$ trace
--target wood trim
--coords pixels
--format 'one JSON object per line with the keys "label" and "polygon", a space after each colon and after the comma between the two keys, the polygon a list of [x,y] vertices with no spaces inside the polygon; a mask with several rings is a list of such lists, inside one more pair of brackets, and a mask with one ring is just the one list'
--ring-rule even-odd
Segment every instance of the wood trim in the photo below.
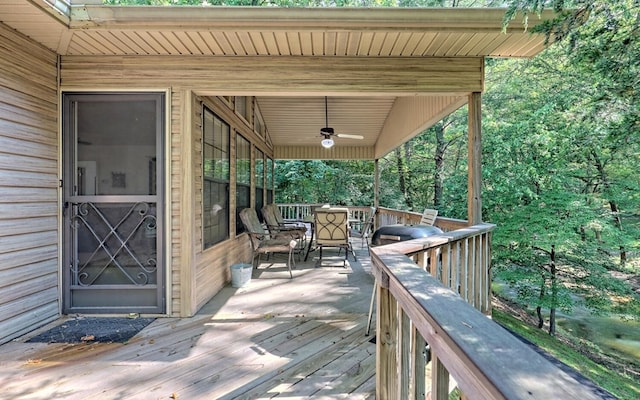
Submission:
{"label": "wood trim", "polygon": [[[201,96],[254,94],[275,95],[304,94],[332,95],[340,93],[415,95],[419,94],[468,93],[483,90],[483,59],[479,57],[432,57],[428,58],[392,57],[345,57],[241,56],[213,57],[206,56],[63,56],[61,63],[61,82],[67,88],[93,86],[106,87],[126,85],[165,86],[169,83],[196,90]],[[157,67],[161,65],[161,74]]]}
{"label": "wood trim", "polygon": [[182,185],[180,195],[180,230],[181,234],[180,241],[181,254],[180,271],[180,316],[185,317],[191,316],[195,313],[196,299],[196,288],[194,259],[195,261],[194,222],[195,199],[194,192],[194,164],[193,160],[194,146],[194,141],[192,129],[192,112],[193,96],[191,90],[181,90],[180,93],[183,110],[181,127],[182,131],[181,163],[182,167],[180,177]]}
{"label": "wood trim", "polygon": [[[494,8],[490,9],[376,8],[296,8],[186,7],[125,7],[93,5],[72,8],[70,25],[71,29],[103,28],[136,28],[141,29],[148,28],[168,30],[202,29],[210,30],[214,27],[222,30],[231,28],[253,30],[278,28],[279,29],[313,30],[365,28],[369,31],[385,30],[408,30],[417,29],[431,31],[453,30],[465,32],[502,32],[506,9]],[[530,15],[526,26],[521,14],[513,19],[507,28],[507,32],[523,32],[546,20],[553,18],[556,14],[550,10],[545,10],[539,15]]]}
{"label": "wood trim", "polygon": [[[463,105],[468,101],[467,95],[450,93],[446,95],[439,96],[401,97],[397,98],[386,120],[375,146],[374,158],[381,158],[402,144],[408,141],[428,127],[434,124]],[[483,76],[479,75],[479,79],[481,82]],[[481,65],[476,66],[481,70]]]}

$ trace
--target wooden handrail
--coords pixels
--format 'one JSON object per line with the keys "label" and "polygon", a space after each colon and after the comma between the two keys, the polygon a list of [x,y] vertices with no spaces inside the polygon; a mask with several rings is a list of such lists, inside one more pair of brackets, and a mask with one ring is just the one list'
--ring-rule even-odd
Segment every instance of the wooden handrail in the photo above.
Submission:
{"label": "wooden handrail", "polygon": [[[377,326],[376,399],[423,399],[427,396],[425,387],[431,387],[431,400],[446,400],[449,394],[449,380],[453,379],[467,399],[592,399],[599,398],[575,380],[483,314],[483,302],[476,304],[460,296],[451,274],[445,271],[460,243],[480,243],[465,259],[479,262],[471,274],[467,269],[467,276],[458,275],[458,283],[468,282],[469,273],[474,280],[486,273],[485,281],[488,286],[490,254],[477,255],[489,248],[492,224],[481,224],[438,236],[402,242],[371,248],[372,263],[377,285]],[[441,277],[433,276],[415,262],[431,258],[426,266],[439,265],[436,271]],[[489,289],[484,283],[475,282],[471,298],[477,301],[477,293]],[[431,367],[431,384],[427,385],[425,375],[429,363]],[[458,264],[464,261],[458,257]]]}
{"label": "wooden handrail", "polygon": [[[290,221],[299,221],[303,220],[312,213],[313,208],[322,206],[319,204],[310,204],[295,203],[291,204],[277,204],[284,219]],[[367,218],[371,208],[367,206],[348,206],[350,217],[364,222]]]}
{"label": "wooden handrail", "polygon": [[[383,207],[379,207],[377,213],[377,220],[376,227],[397,224],[419,224],[422,214],[414,212],[398,210]],[[434,225],[446,232],[451,231],[469,226],[468,221],[464,220],[448,218],[438,216]]]}

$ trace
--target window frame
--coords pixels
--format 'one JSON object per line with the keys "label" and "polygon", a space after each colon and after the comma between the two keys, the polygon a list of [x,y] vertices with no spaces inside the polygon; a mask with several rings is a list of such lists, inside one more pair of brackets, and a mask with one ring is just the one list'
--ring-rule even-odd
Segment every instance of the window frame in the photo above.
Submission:
{"label": "window frame", "polygon": [[[265,187],[265,171],[266,163],[265,161],[266,157],[264,152],[258,148],[254,146],[254,150],[255,158],[253,174],[255,179],[255,209],[261,217],[261,208],[268,203],[265,203],[264,189]],[[261,174],[259,174],[259,169],[261,170]]]}
{"label": "window frame", "polygon": [[266,179],[267,203],[270,204],[275,201],[274,193],[275,181],[275,163],[272,157],[266,157],[266,170],[265,168],[266,175],[265,179]]}
{"label": "window frame", "polygon": [[[202,120],[202,245],[204,250],[229,239],[230,211],[230,157],[231,125],[203,103]],[[208,123],[213,123],[211,130],[212,138],[208,138]],[[216,126],[220,126],[220,132],[216,132]],[[218,190],[217,196],[213,191]],[[213,201],[214,197],[219,201]],[[218,219],[218,223],[213,222]]]}
{"label": "window frame", "polygon": [[[235,136],[236,142],[236,208],[236,235],[237,235],[245,231],[242,221],[240,219],[240,212],[243,208],[247,208],[251,206],[251,185],[252,181],[251,152],[252,146],[250,141],[242,135],[237,132]],[[241,202],[241,198],[246,198],[246,202]],[[242,167],[246,162],[246,168]],[[244,156],[246,158],[240,158]]]}

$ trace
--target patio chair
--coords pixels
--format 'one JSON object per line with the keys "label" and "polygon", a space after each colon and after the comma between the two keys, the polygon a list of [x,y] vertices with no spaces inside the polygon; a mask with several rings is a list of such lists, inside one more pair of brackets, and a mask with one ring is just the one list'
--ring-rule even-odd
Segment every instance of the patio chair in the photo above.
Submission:
{"label": "patio chair", "polygon": [[375,217],[376,209],[375,207],[371,207],[368,215],[365,221],[357,228],[352,228],[350,232],[351,236],[352,237],[361,239],[361,245],[362,247],[365,243],[367,246],[369,249],[369,238],[372,231]]}
{"label": "patio chair", "polygon": [[426,208],[423,213],[420,223],[422,225],[434,225],[436,218],[438,214],[438,210]]}
{"label": "patio chair", "polygon": [[306,241],[306,233],[307,229],[306,226],[300,226],[293,224],[286,224],[276,204],[270,204],[263,207],[261,211],[269,233],[273,236],[280,236],[284,237],[288,235],[291,239],[298,240],[299,246],[300,249],[304,249]]}
{"label": "patio chair", "polygon": [[345,249],[344,267],[346,268],[349,251],[353,256],[355,261],[358,261],[349,240],[348,223],[348,208],[319,208],[315,210],[315,225],[314,223],[316,245],[319,249],[319,258],[316,265],[319,266],[322,264],[323,252],[323,247],[333,247],[341,249]]}
{"label": "patio chair", "polygon": [[260,222],[256,212],[253,208],[245,208],[240,213],[240,217],[245,228],[250,237],[250,241],[252,249],[252,265],[256,268],[258,268],[262,254],[284,253],[288,253],[287,265],[291,279],[293,278],[292,271],[292,267],[295,263],[293,256],[293,250],[297,245],[297,241],[288,236],[284,237],[278,236],[271,238]]}

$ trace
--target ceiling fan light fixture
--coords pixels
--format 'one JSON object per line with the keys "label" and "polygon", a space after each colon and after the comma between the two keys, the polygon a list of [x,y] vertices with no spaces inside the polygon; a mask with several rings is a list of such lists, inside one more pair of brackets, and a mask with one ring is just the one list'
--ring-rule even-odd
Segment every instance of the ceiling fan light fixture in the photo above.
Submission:
{"label": "ceiling fan light fixture", "polygon": [[329,149],[330,148],[335,144],[333,139],[326,137],[321,141],[321,145],[325,148]]}

